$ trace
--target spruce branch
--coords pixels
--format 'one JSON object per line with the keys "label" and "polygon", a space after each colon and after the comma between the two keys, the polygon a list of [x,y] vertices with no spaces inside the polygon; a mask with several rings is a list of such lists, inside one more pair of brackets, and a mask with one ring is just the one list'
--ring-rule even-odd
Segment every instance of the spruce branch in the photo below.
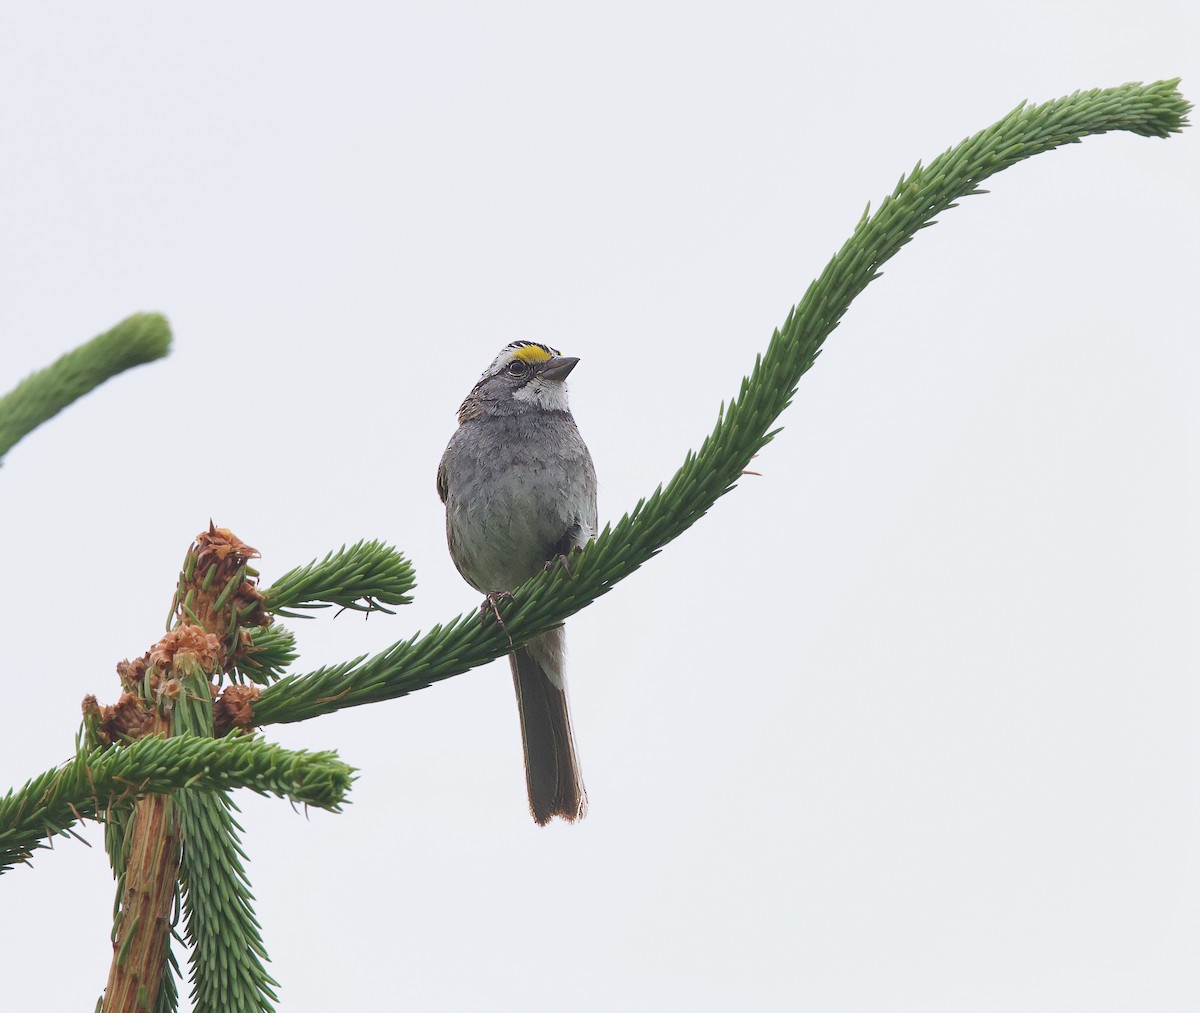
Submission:
{"label": "spruce branch", "polygon": [[177,958],[171,946],[172,940],[179,940],[172,923],[172,929],[168,936],[158,993],[155,1006],[154,1013],[174,1013],[178,1008],[178,991],[177,982],[180,978],[181,974]]}
{"label": "spruce branch", "polygon": [[356,772],[331,752],[296,751],[244,735],[232,735],[221,739],[145,737],[129,745],[91,751],[39,775],[0,798],[0,873],[29,860],[35,849],[51,846],[55,836],[73,836],[70,829],[80,820],[101,818],[113,807],[126,806],[144,796],[175,791],[185,786],[212,791],[246,788],[259,794],[290,798],[293,802],[339,812]]}
{"label": "spruce branch", "polygon": [[171,334],[165,318],[155,313],[134,314],[106,332],[66,354],[51,365],[29,376],[0,400],[0,460],[23,437],[76,400],[118,373],[165,356],[169,350]]}
{"label": "spruce branch", "polygon": [[265,685],[280,678],[286,668],[294,662],[297,656],[295,635],[288,629],[279,625],[265,626],[242,631],[242,645],[235,654],[231,676],[236,681]]}
{"label": "spruce branch", "polygon": [[412,564],[397,550],[381,541],[363,541],[330,553],[323,559],[291,570],[263,592],[265,610],[276,615],[295,617],[304,616],[293,609],[318,609],[336,605],[342,608],[366,612],[379,611],[392,614],[384,605],[406,605],[413,600],[407,593],[416,585]]}
{"label": "spruce branch", "polygon": [[[184,844],[183,859],[179,869],[185,919],[185,937],[191,948],[192,997],[196,1013],[222,1013],[227,1010],[273,1011],[278,983],[265,971],[267,955],[256,916],[239,835],[243,831],[232,814],[238,809],[228,794],[184,788],[173,798]],[[209,682],[210,674],[191,657],[176,655],[174,672],[181,680],[181,692],[176,704],[175,729],[179,733],[210,738],[214,735],[213,704]]]}
{"label": "spruce branch", "polygon": [[790,404],[799,383],[857,295],[878,276],[881,266],[960,198],[980,193],[980,182],[1025,158],[1116,129],[1162,139],[1186,126],[1190,105],[1178,94],[1176,80],[1081,92],[1036,106],[1022,104],[1002,119],[902,177],[872,216],[865,212],[851,235],[775,333],[698,451],[690,452],[676,475],[571,559],[571,576],[561,566],[537,575],[514,591],[515,602],[503,611],[507,634],[473,611],[377,654],[283,679],[266,688],[253,706],[256,724],[298,721],[344,708],[399,697],[488,662],[557,625],[627,577],[707,512],[717,499],[734,488],[753,456],[777,435],[776,420]]}

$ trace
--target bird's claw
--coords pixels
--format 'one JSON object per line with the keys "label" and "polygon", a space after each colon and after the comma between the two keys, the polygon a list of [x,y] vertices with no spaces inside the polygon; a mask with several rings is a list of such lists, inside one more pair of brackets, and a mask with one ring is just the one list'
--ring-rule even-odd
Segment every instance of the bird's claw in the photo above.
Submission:
{"label": "bird's claw", "polygon": [[514,601],[512,592],[505,591],[497,593],[488,593],[485,599],[480,606],[481,621],[485,619],[489,612],[493,615],[497,623],[508,639],[511,646],[513,642],[505,624],[499,608],[499,601]]}
{"label": "bird's claw", "polygon": [[569,565],[567,555],[560,553],[545,562],[544,569],[545,572],[551,572],[556,565],[560,565],[567,574],[569,578],[573,579],[573,573]]}

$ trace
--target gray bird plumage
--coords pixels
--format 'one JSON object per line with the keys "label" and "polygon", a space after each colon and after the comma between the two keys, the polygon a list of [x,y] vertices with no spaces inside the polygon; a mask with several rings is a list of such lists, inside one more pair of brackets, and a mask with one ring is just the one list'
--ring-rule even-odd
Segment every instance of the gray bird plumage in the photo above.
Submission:
{"label": "gray bird plumage", "polygon": [[[446,507],[447,537],[452,558],[467,583],[490,597],[512,590],[541,569],[590,540],[597,531],[596,477],[592,460],[569,411],[564,380],[578,360],[561,356],[554,348],[529,342],[514,342],[503,349],[467,397],[459,411],[459,424],[439,465],[437,487]],[[585,814],[587,801],[574,745],[564,675],[565,637],[561,627],[535,639],[510,656],[521,721],[529,802],[534,821],[543,825],[556,816],[573,822]]]}

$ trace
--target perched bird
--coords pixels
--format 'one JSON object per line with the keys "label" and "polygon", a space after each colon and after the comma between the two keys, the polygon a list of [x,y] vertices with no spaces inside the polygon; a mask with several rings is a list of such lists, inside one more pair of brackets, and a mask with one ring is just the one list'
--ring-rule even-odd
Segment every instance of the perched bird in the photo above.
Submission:
{"label": "perched bird", "polygon": [[[516,340],[502,349],[459,408],[457,428],[440,462],[436,486],[445,506],[449,552],[465,581],[488,596],[482,608],[501,618],[495,603],[541,569],[566,562],[569,554],[595,536],[597,528],[597,483],[593,462],[568,407],[566,379],[579,360],[537,343]],[[564,674],[565,638],[561,627],[534,639],[510,655],[520,716],[529,803],[534,820],[541,826],[556,816],[572,822],[585,816],[587,800],[574,745]]]}

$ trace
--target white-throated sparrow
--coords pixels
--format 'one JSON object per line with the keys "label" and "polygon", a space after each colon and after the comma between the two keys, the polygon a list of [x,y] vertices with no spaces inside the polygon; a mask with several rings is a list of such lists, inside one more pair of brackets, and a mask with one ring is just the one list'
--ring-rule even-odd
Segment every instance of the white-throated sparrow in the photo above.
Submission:
{"label": "white-throated sparrow", "polygon": [[[447,538],[452,559],[467,582],[488,596],[486,607],[543,568],[591,540],[597,529],[597,484],[593,462],[569,410],[565,380],[579,360],[537,343],[518,340],[503,348],[459,408],[458,426],[438,466],[437,489],[446,507]],[[575,751],[564,676],[565,640],[562,627],[533,639],[510,656],[521,721],[529,802],[533,817],[540,826],[557,816],[572,822],[585,815],[587,800]]]}

